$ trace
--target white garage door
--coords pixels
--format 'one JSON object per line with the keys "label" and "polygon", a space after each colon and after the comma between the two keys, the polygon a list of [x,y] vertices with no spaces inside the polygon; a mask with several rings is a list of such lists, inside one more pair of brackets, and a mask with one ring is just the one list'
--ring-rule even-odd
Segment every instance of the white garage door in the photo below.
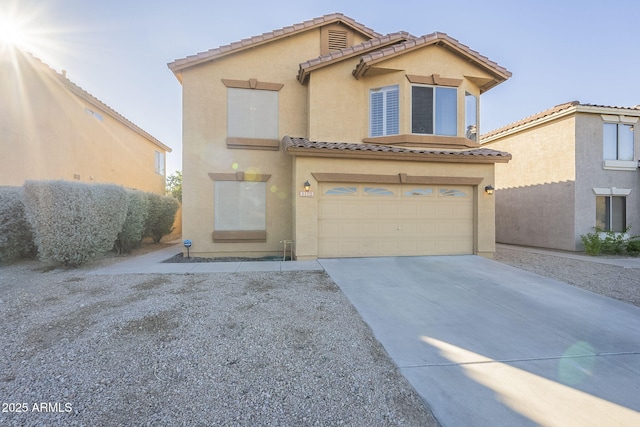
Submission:
{"label": "white garage door", "polygon": [[421,185],[339,184],[324,183],[320,186],[319,215],[319,257],[399,256],[473,254],[473,187],[463,186],[425,186]]}

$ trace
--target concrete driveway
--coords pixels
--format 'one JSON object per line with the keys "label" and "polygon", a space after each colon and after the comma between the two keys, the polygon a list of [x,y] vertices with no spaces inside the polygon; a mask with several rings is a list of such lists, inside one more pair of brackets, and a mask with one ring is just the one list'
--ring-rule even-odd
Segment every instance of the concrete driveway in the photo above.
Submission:
{"label": "concrete driveway", "polygon": [[608,298],[477,256],[443,256],[436,257],[361,258],[353,259],[321,259],[320,263],[348,297],[405,376],[426,402],[442,426],[640,426],[640,308]]}

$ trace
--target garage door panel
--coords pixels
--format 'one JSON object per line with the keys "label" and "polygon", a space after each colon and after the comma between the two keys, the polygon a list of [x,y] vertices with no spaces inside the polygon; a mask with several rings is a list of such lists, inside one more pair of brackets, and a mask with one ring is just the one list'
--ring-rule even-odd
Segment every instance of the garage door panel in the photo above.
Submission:
{"label": "garage door panel", "polygon": [[332,195],[323,190],[319,203],[319,257],[393,256],[410,255],[473,254],[473,200],[471,187],[417,188],[400,185],[377,186],[373,185],[334,185],[328,187],[349,188],[351,192],[347,194]]}

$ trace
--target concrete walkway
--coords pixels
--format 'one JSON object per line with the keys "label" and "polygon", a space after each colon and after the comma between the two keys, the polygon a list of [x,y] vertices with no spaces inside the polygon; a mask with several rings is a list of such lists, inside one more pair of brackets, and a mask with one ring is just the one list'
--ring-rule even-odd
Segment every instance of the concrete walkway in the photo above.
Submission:
{"label": "concrete walkway", "polygon": [[91,271],[90,274],[148,274],[152,273],[171,274],[227,273],[257,271],[272,271],[276,272],[287,271],[323,271],[322,266],[316,261],[262,261],[240,262],[215,262],[193,263],[162,263],[166,260],[183,251],[180,243],[167,248],[155,251],[144,255],[132,257],[112,265]]}
{"label": "concrete walkway", "polygon": [[415,257],[343,259],[321,259],[320,263],[353,304],[404,375],[423,398],[443,426],[640,426],[640,308],[477,256],[443,256],[439,257]]}
{"label": "concrete walkway", "polygon": [[521,246],[504,244],[496,244],[496,247],[525,252],[534,253],[545,255],[550,255],[559,257],[584,261],[597,263],[617,266],[625,268],[640,268],[640,257],[619,257],[597,256],[591,256],[580,253],[564,251],[554,250]]}

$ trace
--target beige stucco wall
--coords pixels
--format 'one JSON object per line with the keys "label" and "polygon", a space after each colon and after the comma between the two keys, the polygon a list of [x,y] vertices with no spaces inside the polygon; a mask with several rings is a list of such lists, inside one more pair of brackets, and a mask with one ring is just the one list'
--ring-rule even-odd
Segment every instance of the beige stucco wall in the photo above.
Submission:
{"label": "beige stucco wall", "polygon": [[[20,186],[27,180],[78,180],[84,182],[112,183],[131,188],[163,194],[165,189],[165,176],[155,173],[155,151],[165,154],[164,150],[146,138],[112,117],[105,111],[73,94],[59,79],[55,72],[36,60],[18,53],[15,62],[6,57],[0,60],[0,97],[3,101],[0,105],[0,185]],[[101,115],[101,121],[86,112],[85,107]]]}
{"label": "beige stucco wall", "polygon": [[571,115],[497,139],[487,147],[512,153],[512,160],[507,164],[496,164],[496,241],[504,243],[571,250],[575,250],[575,222],[574,218],[576,169],[575,154],[576,143],[575,128],[576,124],[575,115]]}
{"label": "beige stucco wall", "polygon": [[[495,252],[494,203],[493,196],[486,195],[483,188],[494,181],[493,164],[461,164],[426,162],[366,160],[360,159],[341,159],[306,157],[296,157],[294,167],[294,182],[303,182],[308,179],[313,189],[318,190],[318,182],[313,178],[312,173],[335,173],[396,175],[402,172],[412,176],[432,176],[451,177],[454,183],[456,177],[467,177],[482,178],[481,183],[474,187],[475,208],[474,217],[474,250],[477,254],[491,258]],[[301,260],[318,258],[318,205],[319,197],[301,197],[296,191],[295,200],[295,228],[294,233],[296,258]]]}
{"label": "beige stucco wall", "polygon": [[[259,48],[237,53],[209,63],[187,69],[182,72],[183,102],[183,237],[194,241],[190,252],[196,256],[246,256],[255,257],[281,253],[280,240],[290,240],[293,234],[292,211],[291,157],[280,147],[278,151],[231,149],[226,147],[227,127],[227,89],[220,79],[247,80],[254,78],[261,82],[285,84],[279,92],[279,137],[286,135],[305,136],[307,131],[308,105],[306,88],[298,83],[296,76],[298,64],[320,54],[320,29],[305,32]],[[267,243],[214,243],[212,238],[214,203],[214,182],[209,178],[208,173],[230,173],[239,171],[271,174],[267,187]]]}
{"label": "beige stucco wall", "polygon": [[[309,123],[309,138],[313,140],[339,142],[358,142],[369,137],[369,89],[393,85],[400,85],[400,134],[411,134],[411,84],[405,75],[415,75],[428,76],[438,73],[442,78],[464,79],[458,90],[458,136],[465,136],[465,92],[479,96],[480,90],[466,76],[485,78],[491,77],[486,72],[453,54],[444,48],[435,46],[429,46],[377,64],[365,77],[356,80],[351,73],[359,62],[359,57],[313,72],[309,85],[311,117]],[[384,69],[382,75],[378,69]]]}
{"label": "beige stucco wall", "polygon": [[[640,235],[640,181],[638,169],[626,170],[608,170],[603,167],[603,126],[604,120],[600,114],[577,113],[576,118],[576,180],[579,184],[576,189],[576,196],[575,219],[576,223],[575,236],[578,249],[582,249],[580,239],[580,235],[592,232],[595,225],[596,208],[594,188],[615,188],[619,190],[632,190],[626,199],[626,224],[631,227],[629,235]],[[636,124],[634,135],[634,160],[640,159],[640,133]]]}

